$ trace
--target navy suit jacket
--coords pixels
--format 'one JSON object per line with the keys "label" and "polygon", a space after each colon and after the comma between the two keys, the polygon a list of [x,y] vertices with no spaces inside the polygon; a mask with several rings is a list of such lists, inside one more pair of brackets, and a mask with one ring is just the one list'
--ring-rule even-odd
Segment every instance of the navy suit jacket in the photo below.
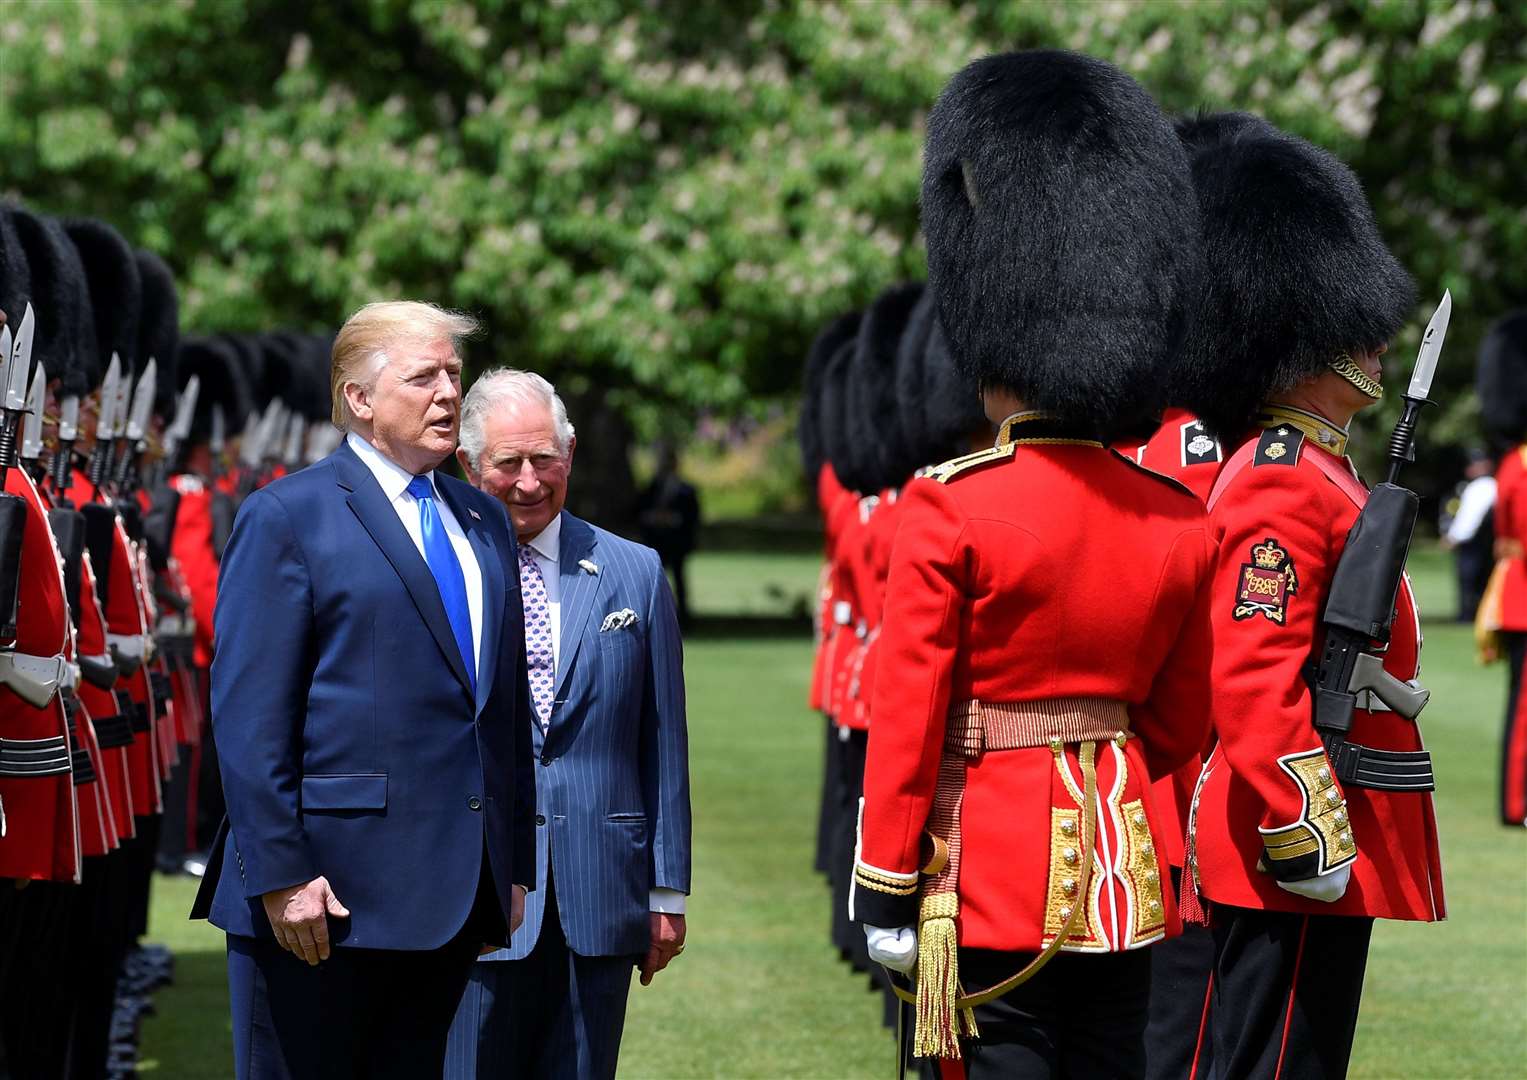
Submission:
{"label": "navy suit jacket", "polygon": [[475,697],[432,573],[369,469],[346,444],[325,459],[248,496],[240,510],[221,565],[211,680],[212,725],[228,811],[193,911],[234,935],[270,935],[260,895],[325,875],[351,917],[330,920],[331,939],[340,945],[418,951],[442,946],[463,927],[473,904],[486,854],[506,919],[511,883],[533,886],[534,830],[531,719],[515,539],[501,503],[438,472],[435,483],[472,545],[481,569],[483,594],[479,668]]}
{"label": "navy suit jacket", "polygon": [[[527,899],[525,920],[506,948],[482,959],[521,959],[529,954],[541,932],[549,864],[561,922],[571,950],[587,956],[645,954],[650,943],[649,890],[657,887],[689,892],[691,823],[682,646],[673,600],[656,552],[562,512],[559,559],[561,591],[560,653],[553,709],[545,735],[530,721],[536,758],[536,889]],[[627,626],[604,629],[608,617],[628,610],[636,616]]]}

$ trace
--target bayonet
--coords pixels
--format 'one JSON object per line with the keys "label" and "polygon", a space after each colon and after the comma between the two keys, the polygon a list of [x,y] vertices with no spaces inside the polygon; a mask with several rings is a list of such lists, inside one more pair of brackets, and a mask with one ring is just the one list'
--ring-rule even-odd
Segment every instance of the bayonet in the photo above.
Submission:
{"label": "bayonet", "polygon": [[94,444],[88,468],[88,478],[98,493],[105,483],[110,465],[115,417],[119,395],[119,384],[124,381],[121,362],[118,354],[113,351],[100,390]]}
{"label": "bayonet", "polygon": [[138,379],[122,436],[121,456],[117,464],[115,480],[119,489],[128,486],[141,448],[140,443],[148,428],[157,386],[157,364],[155,359],[150,358],[142,374]]}
{"label": "bayonet", "polygon": [[1445,290],[1444,295],[1425,330],[1411,382],[1405,395],[1402,414],[1391,437],[1388,450],[1389,468],[1386,482],[1394,485],[1404,464],[1415,459],[1414,440],[1416,427],[1421,409],[1429,403],[1429,393],[1450,319],[1451,307],[1450,291]]}
{"label": "bayonet", "polygon": [[240,463],[247,468],[258,467],[260,455],[259,438],[261,429],[263,425],[263,418],[251,412],[248,418],[240,440],[239,457]]}
{"label": "bayonet", "polygon": [[118,381],[113,405],[110,438],[121,439],[125,434],[133,384],[132,372],[124,366],[121,377]]}
{"label": "bayonet", "polygon": [[176,415],[164,434],[164,455],[165,467],[169,470],[174,470],[177,464],[175,458],[183,442],[188,438],[198,399],[200,382],[199,375],[191,375],[178,397]]}
{"label": "bayonet", "polygon": [[213,403],[211,410],[211,426],[209,442],[209,454],[213,478],[221,477],[226,440],[226,418],[219,404]]}
{"label": "bayonet", "polygon": [[0,351],[6,359],[0,407],[4,409],[0,421],[0,480],[3,480],[4,472],[17,464],[18,428],[27,405],[32,346],[35,330],[35,314],[29,302],[16,332],[12,337],[0,332]]}
{"label": "bayonet", "polygon": [[258,443],[259,458],[256,464],[262,464],[268,460],[274,460],[281,449],[279,442],[280,434],[285,412],[284,407],[279,399],[273,399],[268,405],[261,421]]}
{"label": "bayonet", "polygon": [[39,361],[27,397],[26,409],[22,418],[20,457],[23,461],[35,462],[40,458],[43,446],[42,435],[42,418],[46,381],[46,372],[43,364]]}
{"label": "bayonet", "polygon": [[306,432],[306,423],[304,418],[294,411],[289,418],[287,435],[282,460],[286,468],[294,470],[300,468],[303,464],[302,453]]}
{"label": "bayonet", "polygon": [[61,499],[71,484],[72,474],[72,448],[77,439],[80,398],[76,395],[71,395],[60,401],[58,425],[58,447],[52,463],[52,487]]}

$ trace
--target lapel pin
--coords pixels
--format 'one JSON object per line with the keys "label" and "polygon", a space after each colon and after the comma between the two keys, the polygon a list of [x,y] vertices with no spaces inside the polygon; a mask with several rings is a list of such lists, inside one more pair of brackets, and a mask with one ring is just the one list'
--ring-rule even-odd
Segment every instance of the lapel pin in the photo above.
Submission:
{"label": "lapel pin", "polygon": [[598,576],[599,572],[599,566],[588,559],[581,559],[578,564],[581,568],[590,574]]}
{"label": "lapel pin", "polygon": [[480,515],[475,509],[468,508],[469,515],[473,520],[481,521]]}

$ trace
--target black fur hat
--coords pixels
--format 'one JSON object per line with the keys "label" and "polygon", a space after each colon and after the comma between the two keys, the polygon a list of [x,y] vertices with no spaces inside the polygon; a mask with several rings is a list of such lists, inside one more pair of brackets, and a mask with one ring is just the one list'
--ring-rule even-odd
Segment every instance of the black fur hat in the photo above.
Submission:
{"label": "black fur hat", "polygon": [[193,375],[198,376],[200,385],[188,444],[205,442],[210,438],[213,406],[219,406],[222,410],[230,437],[241,429],[253,408],[248,381],[241,369],[240,357],[228,341],[217,337],[187,337],[180,342],[177,366],[177,377],[181,391]]}
{"label": "black fur hat", "polygon": [[[264,396],[263,390],[266,381],[264,352],[252,335],[237,333],[223,333],[216,336],[236,355],[238,365],[236,370],[242,378],[252,410],[262,410],[270,398]],[[247,416],[240,421],[239,428],[243,426]],[[232,426],[231,416],[228,421]]]}
{"label": "black fur hat", "polygon": [[[80,393],[79,384],[88,382],[89,374],[72,370],[80,363],[95,364],[97,357],[79,357],[79,336],[82,316],[81,299],[86,296],[84,273],[76,250],[59,223],[18,206],[9,208],[15,232],[25,253],[30,275],[31,298],[36,324],[32,359],[44,365],[49,379],[59,379],[69,392]],[[101,375],[98,371],[93,378],[98,382]]]}
{"label": "black fur hat", "polygon": [[828,364],[841,343],[854,339],[862,313],[850,312],[833,320],[818,335],[810,347],[806,360],[797,434],[803,469],[808,487],[815,490],[822,465],[826,459],[825,436],[821,428],[823,420],[821,406],[822,381]]}
{"label": "black fur hat", "polygon": [[98,363],[103,378],[113,351],[118,355],[124,375],[136,372],[142,297],[142,286],[136,258],[132,249],[116,230],[102,222],[88,219],[64,220],[63,225],[79,254],[88,288],[95,333]]}
{"label": "black fur hat", "polygon": [[1256,114],[1239,111],[1225,111],[1215,112],[1200,110],[1173,118],[1173,125],[1180,139],[1190,155],[1244,137],[1261,135],[1274,136],[1282,133],[1277,127]]}
{"label": "black fur hat", "polygon": [[855,373],[855,341],[847,340],[841,343],[829,362],[824,373],[821,400],[821,413],[825,452],[840,483],[848,490],[864,495],[878,492],[876,466],[872,451],[855,437],[854,429],[858,426],[853,418],[854,400],[853,385]]}
{"label": "black fur hat", "polygon": [[177,382],[175,367],[179,340],[179,316],[178,297],[173,276],[169,268],[159,256],[145,249],[139,249],[136,253],[142,292],[142,307],[139,328],[138,369],[141,374],[151,357],[157,361],[155,412],[163,417],[172,418],[176,408],[175,389]]}
{"label": "black fur hat", "polygon": [[921,463],[902,428],[896,383],[898,347],[915,304],[924,287],[921,283],[893,285],[873,301],[860,322],[854,344],[854,362],[848,385],[849,415],[847,425],[851,439],[867,451],[873,492],[903,484]]}
{"label": "black fur hat", "polygon": [[254,341],[261,351],[263,361],[262,382],[256,394],[262,407],[278,396],[289,409],[301,392],[298,381],[300,377],[299,368],[301,362],[299,346],[288,334],[279,332],[268,332],[254,336]]}
{"label": "black fur hat", "polygon": [[1527,310],[1520,310],[1502,317],[1490,327],[1478,349],[1477,386],[1483,426],[1492,439],[1502,443],[1517,444],[1527,440]]}
{"label": "black fur hat", "polygon": [[1184,334],[1198,275],[1199,224],[1185,150],[1166,115],[1132,78],[1101,60],[1063,51],[1036,50],[988,57],[968,65],[948,83],[929,116],[922,186],[922,220],[928,248],[929,280],[956,365],[981,383],[1008,387],[1027,404],[1105,437],[1157,411],[1164,377]]}
{"label": "black fur hat", "polygon": [[1361,185],[1352,171],[1332,154],[1292,135],[1247,135],[1198,152],[1192,166],[1204,228],[1204,283],[1191,337],[1179,370],[1185,405],[1196,412],[1217,434],[1229,439],[1243,434],[1264,401],[1323,371],[1343,352],[1375,348],[1390,341],[1414,308],[1414,285],[1383,241]]}
{"label": "black fur hat", "polygon": [[967,452],[970,434],[988,425],[977,382],[956,370],[937,316],[932,291],[925,290],[918,300],[902,338],[897,363],[897,392],[902,418],[902,427],[920,467],[936,464]]}
{"label": "black fur hat", "polygon": [[25,254],[6,207],[0,207],[0,309],[7,317],[7,324],[14,335],[24,314],[25,307],[31,298],[30,274]]}

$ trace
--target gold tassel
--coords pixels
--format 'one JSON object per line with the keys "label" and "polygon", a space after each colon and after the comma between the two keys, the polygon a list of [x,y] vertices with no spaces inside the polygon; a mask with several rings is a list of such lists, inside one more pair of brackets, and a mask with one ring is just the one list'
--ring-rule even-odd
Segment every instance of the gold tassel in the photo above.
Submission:
{"label": "gold tassel", "polygon": [[[959,1036],[960,1020],[956,1004],[960,994],[956,929],[954,919],[958,909],[957,893],[952,892],[924,894],[921,904],[919,926],[916,1017],[914,1051],[917,1056],[960,1060]],[[967,1032],[975,1027],[973,1014],[964,1019]]]}

